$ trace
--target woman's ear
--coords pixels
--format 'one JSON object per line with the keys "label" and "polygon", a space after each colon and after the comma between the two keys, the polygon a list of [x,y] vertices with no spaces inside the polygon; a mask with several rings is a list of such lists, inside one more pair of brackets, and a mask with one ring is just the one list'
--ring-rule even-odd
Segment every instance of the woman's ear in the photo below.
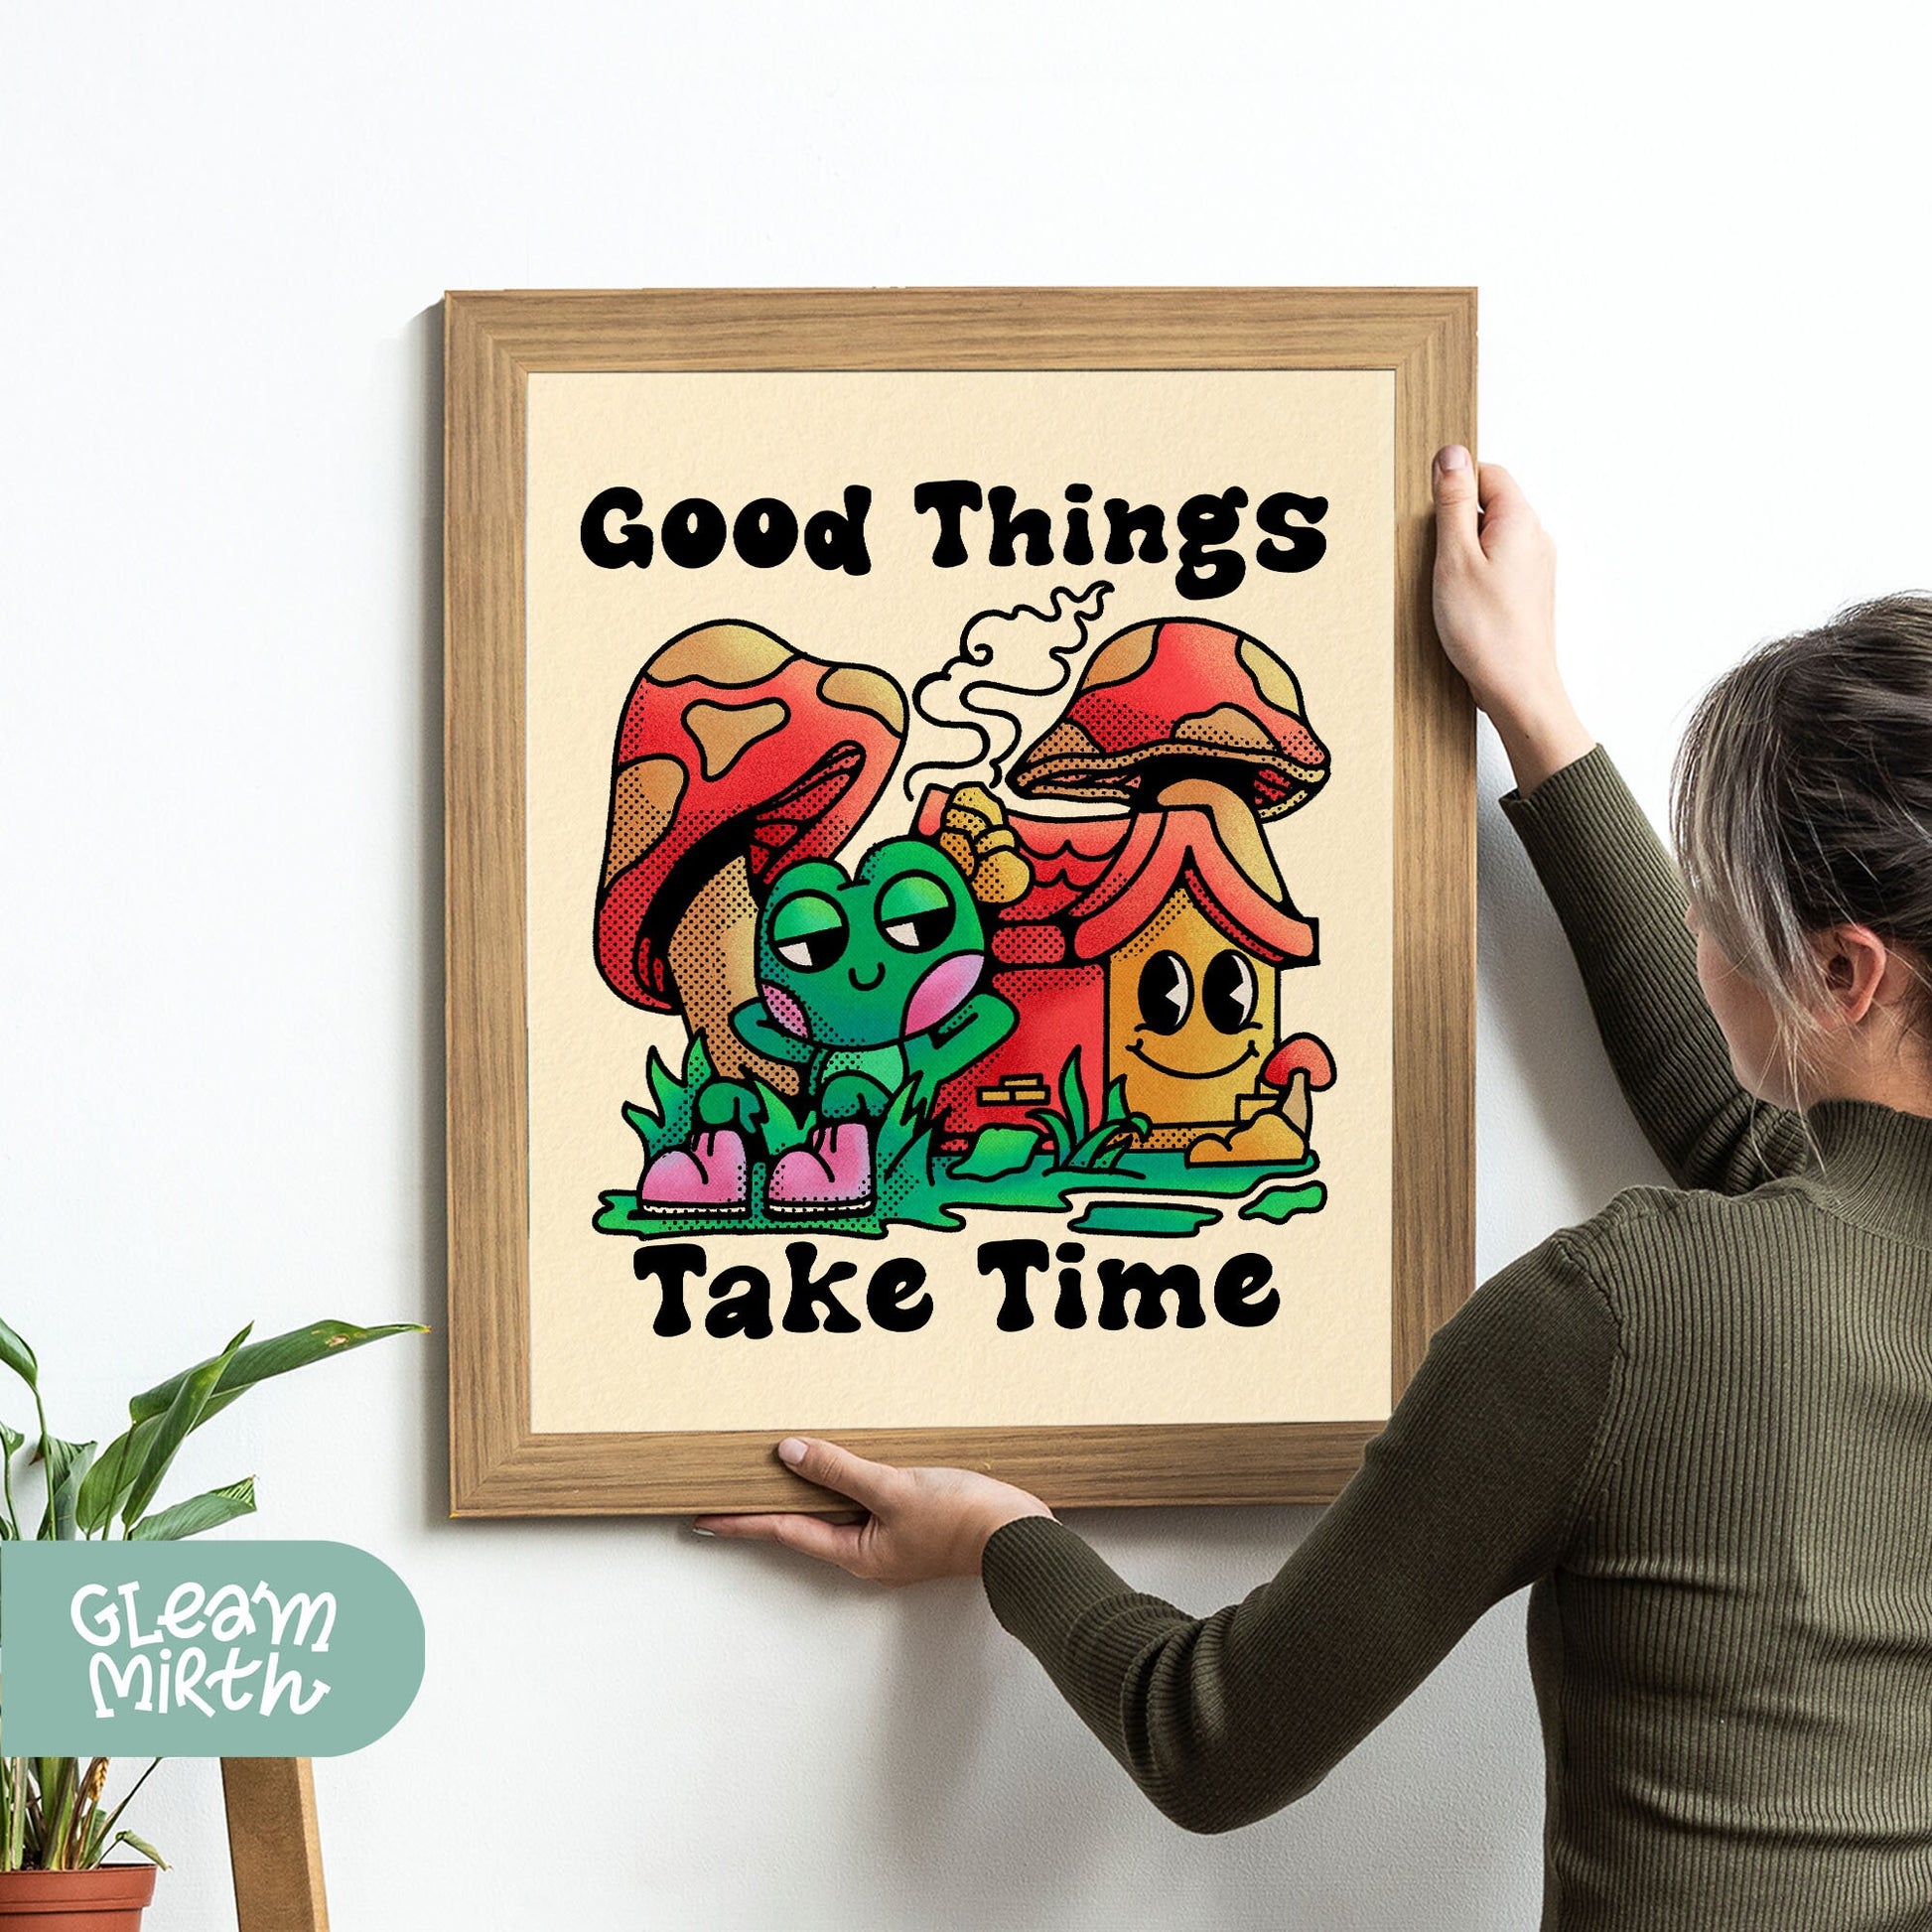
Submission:
{"label": "woman's ear", "polygon": [[1894,949],[1867,925],[1851,921],[1829,928],[1815,940],[1836,1017],[1851,1027],[1863,1024],[1874,1003],[1887,1006],[1905,996],[1911,981]]}

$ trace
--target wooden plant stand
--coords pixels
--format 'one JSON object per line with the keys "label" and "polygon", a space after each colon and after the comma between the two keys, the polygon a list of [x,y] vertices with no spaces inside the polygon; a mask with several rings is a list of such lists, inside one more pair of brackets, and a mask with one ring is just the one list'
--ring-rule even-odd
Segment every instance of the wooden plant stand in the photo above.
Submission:
{"label": "wooden plant stand", "polygon": [[306,1759],[230,1758],[221,1761],[238,1932],[328,1932],[329,1922],[311,1761]]}

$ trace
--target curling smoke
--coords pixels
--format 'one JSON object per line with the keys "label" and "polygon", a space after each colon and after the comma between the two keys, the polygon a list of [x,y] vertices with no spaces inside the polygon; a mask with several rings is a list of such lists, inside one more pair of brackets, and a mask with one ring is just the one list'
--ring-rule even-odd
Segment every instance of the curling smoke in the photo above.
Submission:
{"label": "curling smoke", "polygon": [[[916,683],[911,704],[924,729],[915,726],[903,782],[906,797],[915,802],[927,784],[976,782],[999,791],[1016,753],[1057,722],[1063,694],[1077,678],[1096,641],[1093,632],[1113,585],[1099,580],[1080,593],[1054,586],[1046,611],[1026,605],[980,612],[965,623],[954,657]],[[1051,803],[1027,801],[1028,811],[1053,810]]]}

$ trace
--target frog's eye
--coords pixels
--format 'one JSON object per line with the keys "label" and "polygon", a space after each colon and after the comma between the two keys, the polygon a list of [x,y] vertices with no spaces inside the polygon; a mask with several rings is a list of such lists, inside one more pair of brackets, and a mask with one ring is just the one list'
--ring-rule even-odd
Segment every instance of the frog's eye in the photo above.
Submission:
{"label": "frog's eye", "polygon": [[770,934],[771,945],[779,958],[793,967],[809,971],[821,970],[835,962],[845,950],[848,936],[846,917],[837,902],[817,893],[802,893],[780,904],[773,916]]}
{"label": "frog's eye", "polygon": [[953,900],[940,882],[922,873],[907,873],[891,882],[880,896],[878,917],[885,936],[896,947],[911,952],[924,952],[943,942],[952,932],[957,916]]}

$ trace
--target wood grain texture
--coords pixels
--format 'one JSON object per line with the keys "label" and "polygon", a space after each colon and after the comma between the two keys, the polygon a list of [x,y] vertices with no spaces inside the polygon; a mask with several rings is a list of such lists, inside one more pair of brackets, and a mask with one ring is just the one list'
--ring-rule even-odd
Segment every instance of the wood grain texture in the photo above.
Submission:
{"label": "wood grain texture", "polygon": [[328,1932],[329,1922],[311,1762],[307,1759],[233,1758],[221,1761],[238,1932]]}
{"label": "wood grain texture", "polygon": [[524,846],[523,841],[523,377],[469,304],[446,303],[446,554],[445,559],[446,1024],[452,1487],[456,1497],[475,1496],[528,1432],[528,1340]]}
{"label": "wood grain texture", "polygon": [[1393,1400],[1400,1400],[1437,1327],[1466,1300],[1474,1287],[1475,712],[1465,686],[1441,648],[1434,629],[1430,579],[1434,553],[1431,467],[1436,450],[1453,441],[1475,451],[1475,300],[1473,290],[1419,338],[1396,373],[1396,786]]}
{"label": "wood grain texture", "polygon": [[[451,293],[445,302],[447,977],[452,1514],[462,1516],[636,1514],[844,1506],[781,1468],[767,1432],[536,1435],[530,1430],[522,813],[524,415],[529,373],[668,369],[1307,368],[1391,370],[1395,376],[1396,863],[1392,1396],[1399,1399],[1436,1329],[1473,1289],[1474,729],[1468,694],[1436,643],[1430,609],[1430,456],[1445,442],[1475,443],[1476,315],[1472,289],[1204,289],[703,290]],[[1380,1422],[1342,1419],[1303,1424],[837,1431],[841,1442],[880,1458],[978,1466],[1031,1489],[1055,1506],[1329,1501],[1347,1481]]]}

